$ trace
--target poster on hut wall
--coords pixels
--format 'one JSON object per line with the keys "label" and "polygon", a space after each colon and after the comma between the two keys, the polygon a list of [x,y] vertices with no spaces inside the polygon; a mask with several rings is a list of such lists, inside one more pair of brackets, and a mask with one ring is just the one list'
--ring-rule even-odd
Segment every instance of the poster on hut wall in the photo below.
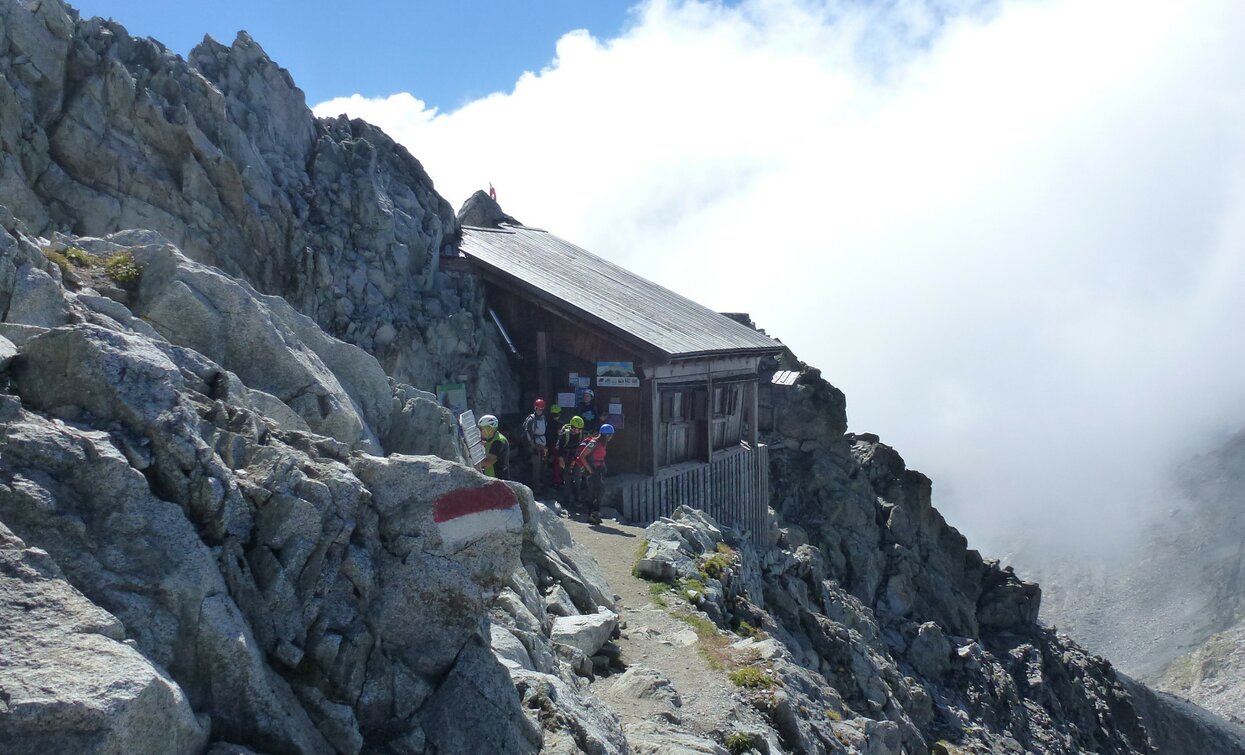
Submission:
{"label": "poster on hut wall", "polygon": [[603,421],[611,424],[617,430],[624,429],[626,425],[622,407],[622,400],[618,397],[611,397],[608,402]]}
{"label": "poster on hut wall", "polygon": [[641,385],[635,371],[633,362],[597,362],[597,386],[602,387],[628,387],[637,388]]}

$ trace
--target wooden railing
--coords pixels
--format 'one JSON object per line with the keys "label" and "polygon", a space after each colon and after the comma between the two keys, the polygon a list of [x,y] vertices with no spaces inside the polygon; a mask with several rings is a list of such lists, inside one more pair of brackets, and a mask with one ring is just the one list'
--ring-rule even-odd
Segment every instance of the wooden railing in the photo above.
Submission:
{"label": "wooden railing", "polygon": [[717,521],[745,532],[754,543],[762,541],[769,526],[769,479],[768,446],[760,445],[754,449],[742,446],[714,453],[712,462],[688,462],[661,469],[655,476],[626,481],[620,485],[622,497],[622,514],[630,522],[647,524],[662,516],[668,516],[680,505],[687,505],[707,512]]}

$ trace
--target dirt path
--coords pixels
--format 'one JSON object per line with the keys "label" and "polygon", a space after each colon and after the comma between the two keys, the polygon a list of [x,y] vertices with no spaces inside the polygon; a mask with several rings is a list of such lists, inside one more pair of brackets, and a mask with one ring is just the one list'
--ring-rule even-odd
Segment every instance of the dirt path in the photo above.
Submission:
{"label": "dirt path", "polygon": [[[700,651],[698,635],[690,626],[653,602],[649,583],[632,575],[638,549],[643,540],[643,528],[624,525],[608,520],[602,525],[595,526],[564,519],[574,539],[588,549],[598,561],[612,589],[621,599],[621,616],[625,624],[619,644],[622,650],[622,661],[628,667],[640,666],[658,671],[668,677],[682,699],[682,708],[673,709],[660,701],[638,700],[610,693],[619,675],[598,678],[592,684],[594,693],[607,700],[619,715],[629,735],[645,721],[667,721],[682,724],[678,728],[717,740],[745,725],[761,721],[759,715],[746,704],[723,670],[715,670]],[[677,610],[678,599],[672,594],[666,597],[671,608]]]}

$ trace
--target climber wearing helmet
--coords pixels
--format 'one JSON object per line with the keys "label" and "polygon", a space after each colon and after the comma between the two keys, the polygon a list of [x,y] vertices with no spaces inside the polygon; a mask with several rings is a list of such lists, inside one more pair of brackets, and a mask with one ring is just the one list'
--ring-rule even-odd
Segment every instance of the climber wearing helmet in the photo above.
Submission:
{"label": "climber wearing helmet", "polygon": [[583,419],[587,428],[591,429],[595,428],[599,418],[595,405],[595,393],[590,389],[585,389],[580,395],[579,402],[576,406],[575,410],[575,414]]}
{"label": "climber wearing helmet", "polygon": [[505,480],[508,476],[509,450],[509,444],[505,436],[498,431],[499,420],[495,415],[484,415],[478,420],[478,424],[486,455],[479,464],[479,468],[487,476]]}
{"label": "climber wearing helmet", "polygon": [[577,505],[578,499],[575,476],[573,466],[583,434],[584,422],[581,416],[573,416],[562,429],[557,440],[554,478],[561,483],[561,501],[569,508]]}
{"label": "climber wearing helmet", "polygon": [[607,423],[601,425],[597,434],[580,443],[574,463],[578,480],[582,480],[585,495],[588,500],[588,519],[591,524],[600,524],[602,520],[600,514],[601,501],[604,493],[604,477],[606,473],[606,451],[608,443],[615,434],[613,426]]}
{"label": "climber wearing helmet", "polygon": [[548,419],[544,414],[546,402],[538,397],[533,404],[533,412],[527,416],[522,425],[522,437],[524,449],[528,457],[530,475],[529,484],[535,495],[544,491],[544,477],[543,473],[548,454]]}
{"label": "climber wearing helmet", "polygon": [[561,487],[560,470],[557,463],[558,456],[557,452],[558,438],[565,422],[561,416],[562,410],[559,404],[554,404],[549,407],[549,417],[546,427],[546,446],[548,450],[546,467],[551,477],[551,485],[556,490]]}

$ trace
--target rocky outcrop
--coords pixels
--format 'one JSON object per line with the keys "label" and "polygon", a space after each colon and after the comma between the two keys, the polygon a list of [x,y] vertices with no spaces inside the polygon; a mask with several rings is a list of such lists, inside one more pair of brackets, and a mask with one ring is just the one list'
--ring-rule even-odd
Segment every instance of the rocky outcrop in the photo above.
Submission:
{"label": "rocky outcrop", "polygon": [[789,528],[784,536],[793,547],[806,542],[821,548],[827,575],[888,622],[903,623],[917,619],[934,621],[951,633],[974,636],[1024,630],[1036,621],[1042,596],[1037,585],[1019,580],[1012,571],[968,548],[966,539],[932,506],[930,480],[918,472],[907,469],[900,455],[872,434],[847,434],[844,396],[813,369],[804,369],[796,385],[777,396],[776,428],[770,437],[776,511]]}
{"label": "rocky outcrop", "polygon": [[[1128,688],[1106,662],[1085,652],[1067,638],[1037,624],[1042,592],[993,560],[982,559],[931,505],[929,479],[907,468],[898,454],[871,435],[847,433],[843,395],[787,353],[786,362],[802,370],[797,385],[774,393],[776,424],[770,436],[774,502],[783,525],[777,545],[791,554],[770,563],[761,555],[766,588],[764,606],[773,620],[794,636],[794,646],[814,650],[802,663],[824,663],[828,625],[808,610],[860,633],[877,657],[894,664],[920,687],[887,683],[894,675],[876,674],[888,689],[884,698],[903,701],[902,686],[908,686],[915,706],[899,705],[927,742],[957,728],[956,720],[974,719],[981,730],[973,732],[996,748],[1018,745],[1049,751],[1145,751],[1150,746],[1164,747],[1154,732],[1159,720],[1133,706]],[[1112,725],[1101,727],[1101,710],[1111,710]],[[847,701],[861,711],[851,694],[837,685]],[[787,572],[774,586],[776,572]]]}
{"label": "rocky outcrop", "polygon": [[[845,743],[850,751],[886,752],[969,751],[1010,752],[1152,752],[1156,744],[1124,681],[1103,660],[1090,656],[1065,637],[1031,624],[1024,633],[1014,624],[1010,636],[956,634],[932,620],[915,625],[888,620],[847,592],[829,573],[820,548],[803,543],[793,551],[782,545],[758,550],[727,529],[724,533],[701,513],[684,508],[650,526],[645,536],[650,545],[677,538],[680,548],[649,549],[650,558],[680,561],[690,558],[697,576],[679,578],[677,591],[695,609],[724,629],[755,636],[738,639],[730,648],[735,662],[770,681],[755,686],[770,691],[752,698],[786,748],[800,752],[834,752]],[[824,719],[800,714],[807,710],[826,710]],[[1198,742],[1221,741],[1203,736]]]}
{"label": "rocky outcrop", "polygon": [[88,600],[65,580],[54,560],[43,550],[30,548],[0,523],[0,646],[0,689],[3,693],[0,733],[7,752],[17,754],[59,752],[116,752],[137,753],[188,752],[202,749],[208,738],[207,721],[196,718],[180,687],[125,640],[124,628],[117,619]]}
{"label": "rocky outcrop", "polygon": [[[133,38],[116,22],[81,18],[60,0],[0,2],[0,197],[31,233],[48,236],[57,231],[96,236],[134,228],[155,230],[195,261],[211,265],[265,293],[280,296],[331,334],[370,352],[392,378],[428,390],[465,377],[478,404],[497,411],[514,407],[516,395],[497,333],[482,318],[482,293],[473,276],[440,271],[440,258],[456,241],[458,221],[417,160],[373,125],[341,118],[317,120],[307,108],[303,93],[244,31],[229,47],[206,38],[184,61],[153,40]],[[27,286],[47,285],[36,277]]]}
{"label": "rocky outcrop", "polygon": [[1132,696],[1135,705],[1147,723],[1156,751],[1165,755],[1200,755],[1204,753],[1228,753],[1245,752],[1245,736],[1239,726],[1225,725],[1223,719],[1184,699],[1162,692],[1157,692],[1136,681],[1120,676]]}
{"label": "rocky outcrop", "polygon": [[515,225],[523,225],[519,221],[504,212],[498,203],[483,190],[479,190],[472,194],[461,207],[456,218],[461,225],[490,228],[499,228],[502,224]]}
{"label": "rocky outcrop", "polygon": [[[5,656],[0,727],[33,748],[195,752],[207,738],[264,752],[419,752],[431,741],[443,752],[474,752],[500,742],[514,752],[535,752],[541,739],[505,669],[488,650],[488,605],[519,567],[524,521],[516,491],[455,462],[433,456],[378,455],[375,428],[404,421],[404,409],[425,399],[395,390],[365,353],[318,332],[307,319],[222,273],[190,262],[163,240],[146,233],[71,240],[72,248],[11,232],[0,235],[0,307],[7,328],[25,328],[0,380],[0,517],[17,583],[5,582],[5,633],[19,653]],[[261,392],[196,348],[212,352],[245,372],[246,342],[264,354],[264,381],[295,373],[313,379],[321,400],[310,411],[272,382]],[[98,295],[98,259],[124,250],[142,269],[113,299]],[[469,697],[500,716],[489,729],[442,742]],[[61,670],[67,673],[65,706],[27,693]],[[41,310],[21,305],[28,280],[46,299]],[[447,417],[428,427],[427,446],[444,445]],[[351,423],[335,425],[324,406],[356,409]],[[178,288],[195,293],[175,306],[160,304]],[[77,618],[57,624],[52,609]],[[155,316],[139,318],[122,300]]]}

